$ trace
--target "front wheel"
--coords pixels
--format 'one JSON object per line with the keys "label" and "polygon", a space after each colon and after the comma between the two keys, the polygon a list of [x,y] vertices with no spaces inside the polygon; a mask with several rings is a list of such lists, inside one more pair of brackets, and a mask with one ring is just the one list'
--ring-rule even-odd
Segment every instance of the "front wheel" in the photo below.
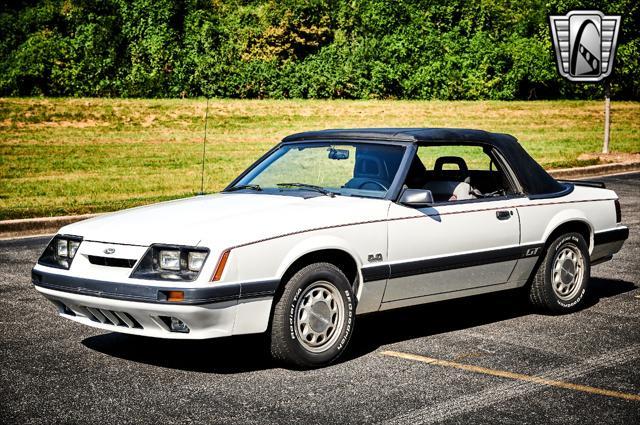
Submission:
{"label": "front wheel", "polygon": [[297,367],[317,367],[326,365],[334,361],[345,351],[353,331],[355,316],[355,301],[350,283],[340,269],[330,263],[316,263],[305,267],[290,278],[275,306],[271,326],[271,353],[274,358]]}
{"label": "front wheel", "polygon": [[562,313],[575,311],[581,307],[584,302],[590,277],[590,259],[586,242],[580,233],[569,233],[556,238],[547,249],[544,258],[532,281],[529,291],[529,298],[533,305],[553,313]]}

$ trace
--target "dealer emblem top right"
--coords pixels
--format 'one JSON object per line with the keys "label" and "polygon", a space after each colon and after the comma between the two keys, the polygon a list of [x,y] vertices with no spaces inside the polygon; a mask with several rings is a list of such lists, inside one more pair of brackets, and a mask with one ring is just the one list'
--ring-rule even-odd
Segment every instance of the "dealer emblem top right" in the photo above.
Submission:
{"label": "dealer emblem top right", "polygon": [[595,82],[600,81],[609,76],[612,70],[621,19],[619,15],[606,16],[599,11],[572,11],[563,16],[549,16],[551,28],[552,39],[555,49],[558,70],[561,75],[571,81],[580,82]]}

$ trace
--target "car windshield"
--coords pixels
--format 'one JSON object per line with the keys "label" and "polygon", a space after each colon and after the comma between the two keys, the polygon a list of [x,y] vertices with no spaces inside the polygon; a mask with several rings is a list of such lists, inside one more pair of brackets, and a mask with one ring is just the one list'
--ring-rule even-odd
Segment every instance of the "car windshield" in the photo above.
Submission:
{"label": "car windshield", "polygon": [[405,150],[404,146],[367,143],[325,143],[317,142],[302,144],[285,144],[263,160],[227,191],[253,191],[263,193],[275,193],[314,192],[331,196],[336,195],[358,196],[384,198],[396,177]]}

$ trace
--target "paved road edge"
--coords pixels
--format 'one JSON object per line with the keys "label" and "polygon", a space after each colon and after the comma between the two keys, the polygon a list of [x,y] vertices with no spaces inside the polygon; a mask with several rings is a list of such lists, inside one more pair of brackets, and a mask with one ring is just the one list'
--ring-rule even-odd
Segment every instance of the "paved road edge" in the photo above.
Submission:
{"label": "paved road edge", "polygon": [[15,237],[45,235],[55,233],[59,228],[72,223],[101,215],[99,214],[85,214],[81,215],[75,215],[51,217],[47,217],[23,219],[6,220],[0,221],[0,239],[5,239]]}
{"label": "paved road edge", "polygon": [[630,162],[626,163],[616,163],[596,165],[583,167],[549,170],[548,171],[555,179],[576,179],[592,177],[601,177],[612,174],[640,171],[640,162]]}

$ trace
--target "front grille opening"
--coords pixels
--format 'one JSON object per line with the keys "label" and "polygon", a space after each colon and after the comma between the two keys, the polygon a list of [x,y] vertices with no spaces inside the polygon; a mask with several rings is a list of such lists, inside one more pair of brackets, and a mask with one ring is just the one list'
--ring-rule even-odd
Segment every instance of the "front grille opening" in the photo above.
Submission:
{"label": "front grille opening", "polygon": [[67,315],[72,316],[76,316],[76,313],[67,306],[66,304],[62,303],[62,312]]}
{"label": "front grille opening", "polygon": [[60,301],[56,300],[51,300],[58,310],[60,314],[64,314],[70,316],[76,316],[76,313],[67,306],[67,305]]}
{"label": "front grille opening", "polygon": [[89,314],[87,315],[90,320],[100,323],[109,325],[139,329],[143,329],[142,325],[131,315],[125,312],[114,311],[89,307],[86,308]]}
{"label": "front grille opening", "polygon": [[89,255],[88,257],[90,264],[105,266],[110,267],[133,268],[136,262],[136,259],[127,259],[106,257]]}
{"label": "front grille opening", "polygon": [[129,322],[125,323],[128,324],[126,325],[132,328],[143,329],[143,327],[134,317],[127,313],[123,312],[113,312],[126,322],[127,318]]}

